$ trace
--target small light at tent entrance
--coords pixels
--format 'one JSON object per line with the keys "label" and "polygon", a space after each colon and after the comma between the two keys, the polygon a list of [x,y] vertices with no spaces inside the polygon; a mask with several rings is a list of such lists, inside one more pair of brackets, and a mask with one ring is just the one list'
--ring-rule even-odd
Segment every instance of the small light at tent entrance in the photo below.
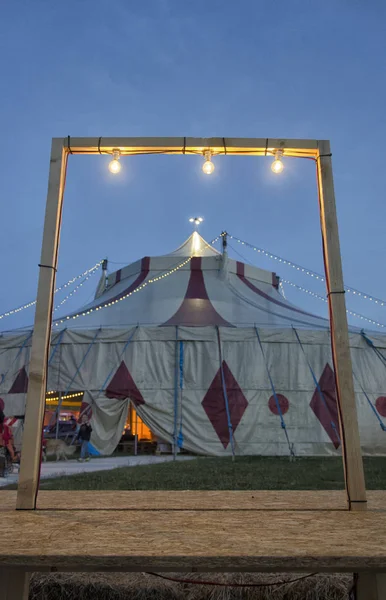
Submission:
{"label": "small light at tent entrance", "polygon": [[113,159],[109,164],[109,169],[111,173],[116,174],[120,172],[121,168],[121,163],[119,162],[120,156],[120,150],[118,149],[114,149],[113,152]]}
{"label": "small light at tent entrance", "polygon": [[205,161],[202,167],[203,172],[208,175],[212,174],[215,169],[215,167],[211,159],[212,154],[210,150],[209,150],[204,153],[204,155],[206,160]]}
{"label": "small light at tent entrance", "polygon": [[282,160],[281,160],[283,156],[283,150],[277,150],[275,153],[275,159],[271,165],[271,169],[274,173],[278,174],[282,172],[284,168],[284,166]]}

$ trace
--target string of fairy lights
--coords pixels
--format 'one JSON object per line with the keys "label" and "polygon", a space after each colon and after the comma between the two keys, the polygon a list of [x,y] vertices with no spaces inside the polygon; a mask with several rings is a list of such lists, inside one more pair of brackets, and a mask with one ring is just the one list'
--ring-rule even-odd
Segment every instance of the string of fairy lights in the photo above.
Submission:
{"label": "string of fairy lights", "polygon": [[94,270],[91,272],[78,284],[75,287],[68,295],[64,297],[60,303],[56,306],[55,305],[54,312],[55,312],[60,309],[62,305],[66,303],[82,286],[98,271]]}
{"label": "string of fairy lights", "polygon": [[[326,303],[329,301],[324,297],[295,283],[285,279],[282,279],[280,283],[288,285],[301,291]],[[386,327],[386,324],[381,323],[377,321],[355,312],[350,310],[346,309],[346,313],[352,316],[368,322],[379,327],[384,328]]]}
{"label": "string of fairy lights", "polygon": [[[98,261],[94,266],[80,274],[72,278],[64,284],[55,289],[55,294],[67,288],[75,283],[79,279],[85,278],[83,282],[76,287],[55,309],[56,310],[69,299],[77,289],[79,289],[91,275],[95,273],[102,263],[102,261]],[[4,318],[18,313],[35,305],[36,304],[36,300],[30,302],[1,314],[0,315],[0,320]]]}
{"label": "string of fairy lights", "polygon": [[[143,283],[134,290],[120,297],[104,303],[99,306],[81,311],[57,320],[53,325],[57,327],[69,320],[74,320],[117,304],[119,302],[123,301],[147,287],[149,284],[153,284],[170,276],[188,264],[195,254],[193,254],[172,269],[162,274],[148,280]],[[228,233],[223,232],[211,241],[207,246],[211,246],[226,235],[230,239],[234,240],[241,245],[245,246],[271,259],[286,265],[315,279],[321,282],[325,281],[323,275],[309,269],[252,244]],[[55,294],[67,288],[75,283],[78,279],[83,279],[60,303],[55,306],[54,311],[57,311],[66,302],[88,281],[90,277],[96,273],[103,261],[99,261],[92,267],[86,270],[82,273],[72,278],[64,284],[55,289]],[[280,279],[280,290],[284,298],[286,298],[283,285],[284,283],[326,303],[326,298],[302,286],[288,280]],[[352,287],[345,287],[346,291],[364,299],[371,301],[381,306],[385,305],[386,301],[360,291]],[[347,314],[381,328],[385,328],[386,324],[377,321],[359,313],[347,309]],[[37,304],[35,300],[0,315],[0,319],[15,314]]]}
{"label": "string of fairy lights", "polygon": [[[56,321],[53,325],[56,327],[70,320],[74,320],[115,305],[123,301],[146,288],[149,285],[160,281],[170,276],[178,271],[188,264],[194,257],[194,252],[193,254],[173,268],[166,272],[150,279],[146,281],[132,291],[110,301],[108,301],[96,307],[87,309],[65,317]],[[219,240],[221,236],[218,236],[208,244],[207,247],[211,246]]]}
{"label": "string of fairy lights", "polygon": [[[48,405],[51,404],[55,404],[60,400],[68,400],[72,399],[79,398],[84,395],[84,392],[78,392],[67,394],[63,396],[59,396],[57,391],[48,391],[46,394],[46,402]],[[56,396],[52,396],[52,394],[57,394]]]}
{"label": "string of fairy lights", "polygon": [[[295,263],[289,260],[283,258],[267,250],[258,247],[230,234],[223,234],[220,235],[228,235],[229,238],[234,240],[241,245],[248,247],[256,252],[261,254],[271,259],[288,266],[313,278],[322,282],[325,282],[325,277],[322,275],[312,270]],[[373,302],[381,306],[386,306],[386,300],[378,298],[367,293],[361,291],[351,286],[346,286],[345,291],[362,298]]]}
{"label": "string of fairy lights", "polygon": [[65,317],[56,321],[54,324],[55,328],[69,320],[74,320],[115,305],[123,301],[144,289],[149,285],[157,282],[173,274],[188,264],[193,257],[191,256],[172,269],[159,276],[149,279],[133,290],[119,297],[95,307],[84,310]]}

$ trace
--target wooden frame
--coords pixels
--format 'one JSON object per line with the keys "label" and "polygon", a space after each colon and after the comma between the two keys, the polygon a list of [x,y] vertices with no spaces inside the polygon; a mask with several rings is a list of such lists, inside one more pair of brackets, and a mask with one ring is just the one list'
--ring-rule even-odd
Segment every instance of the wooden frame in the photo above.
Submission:
{"label": "wooden frame", "polygon": [[260,156],[273,155],[279,148],[285,156],[314,159],[317,167],[320,214],[326,269],[326,277],[329,300],[332,346],[339,403],[339,417],[346,489],[349,510],[366,510],[366,494],[355,399],[350,352],[334,191],[330,145],[328,141],[254,138],[69,138],[52,140],[52,146],[47,201],[34,328],[30,366],[21,467],[17,497],[17,509],[35,510],[39,481],[41,435],[44,411],[47,371],[47,360],[52,320],[52,311],[60,232],[61,215],[68,155],[73,154],[112,154],[114,149],[119,149],[121,155],[146,154],[190,154],[203,155],[206,149],[214,154]]}
{"label": "wooden frame", "polygon": [[209,149],[215,154],[261,156],[272,154],[279,148],[285,156],[294,156],[314,159],[317,167],[320,212],[326,268],[326,277],[329,295],[331,332],[338,394],[340,401],[339,414],[345,479],[349,509],[363,509],[366,504],[366,495],[357,419],[345,302],[332,170],[330,146],[329,141],[253,138],[67,138],[53,138],[52,146],[47,201],[31,357],[21,466],[17,502],[17,509],[35,509],[40,467],[40,439],[44,410],[47,370],[47,360],[52,320],[53,297],[60,233],[61,216],[68,154],[112,154],[114,149],[119,149],[121,155],[144,154],[202,154]]}

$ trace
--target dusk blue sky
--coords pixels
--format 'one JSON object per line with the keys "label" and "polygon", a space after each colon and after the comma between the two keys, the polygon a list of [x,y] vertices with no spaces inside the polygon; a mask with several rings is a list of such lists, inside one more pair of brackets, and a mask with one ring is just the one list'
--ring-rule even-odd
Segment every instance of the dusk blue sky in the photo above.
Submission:
{"label": "dusk blue sky", "polygon": [[[385,280],[385,191],[386,3],[374,0],[300,0],[265,2],[258,0],[184,0],[111,0],[67,0],[2,0],[0,21],[1,113],[1,229],[2,283],[0,289],[0,313],[34,299],[36,292],[51,138],[69,136],[192,136],[326,138],[331,140],[345,282],[379,297],[386,297]],[[106,256],[115,263],[128,263],[143,256],[167,253],[182,243],[191,231],[189,216],[203,215],[202,235],[209,241],[225,229],[237,236],[317,271],[323,271],[314,164],[310,161],[286,159],[284,172],[278,177],[270,171],[270,158],[217,157],[215,173],[210,178],[201,172],[201,157],[125,157],[121,174],[114,177],[107,170],[107,157],[70,157],[69,161],[57,284],[61,284]],[[323,295],[323,285],[236,245],[248,260]],[[349,308],[386,323],[386,309],[346,295]],[[324,303],[287,287],[287,298],[312,312],[326,315]],[[91,299],[98,279],[94,276],[64,307],[66,313]],[[33,323],[32,309],[0,321],[0,330]]]}

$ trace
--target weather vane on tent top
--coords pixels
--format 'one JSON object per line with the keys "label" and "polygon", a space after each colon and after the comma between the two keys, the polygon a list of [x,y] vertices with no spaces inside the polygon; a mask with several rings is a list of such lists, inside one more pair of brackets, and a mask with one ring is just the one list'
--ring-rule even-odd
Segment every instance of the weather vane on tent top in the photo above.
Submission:
{"label": "weather vane on tent top", "polygon": [[199,225],[203,222],[204,219],[201,217],[191,217],[188,221],[194,224],[196,229],[197,229]]}

